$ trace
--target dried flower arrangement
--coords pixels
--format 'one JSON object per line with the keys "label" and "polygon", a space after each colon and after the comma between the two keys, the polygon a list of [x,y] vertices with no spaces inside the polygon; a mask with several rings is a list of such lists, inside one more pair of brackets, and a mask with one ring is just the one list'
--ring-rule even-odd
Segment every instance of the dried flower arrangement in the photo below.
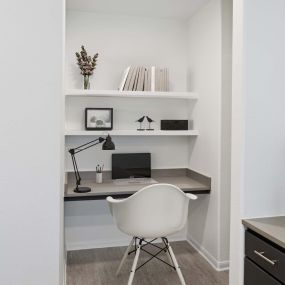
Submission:
{"label": "dried flower arrangement", "polygon": [[81,50],[80,52],[76,52],[77,62],[78,65],[81,71],[81,73],[84,77],[84,89],[89,89],[90,87],[90,82],[89,78],[93,73],[93,72],[96,67],[97,63],[98,53],[96,53],[93,57],[93,59],[90,55],[89,57],[86,50],[83,45],[82,47],[81,45]]}

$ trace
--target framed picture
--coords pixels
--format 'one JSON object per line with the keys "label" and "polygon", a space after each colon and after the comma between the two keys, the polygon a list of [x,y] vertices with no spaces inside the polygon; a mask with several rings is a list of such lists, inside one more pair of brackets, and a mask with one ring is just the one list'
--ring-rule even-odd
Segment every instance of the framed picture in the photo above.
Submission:
{"label": "framed picture", "polygon": [[113,128],[113,109],[111,108],[86,108],[85,111],[85,126],[86,130],[112,130]]}

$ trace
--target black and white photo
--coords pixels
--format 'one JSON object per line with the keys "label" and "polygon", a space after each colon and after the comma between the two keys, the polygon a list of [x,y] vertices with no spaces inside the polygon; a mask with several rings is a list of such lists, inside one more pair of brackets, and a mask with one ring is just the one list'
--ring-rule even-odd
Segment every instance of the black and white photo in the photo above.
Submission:
{"label": "black and white photo", "polygon": [[86,130],[112,130],[113,126],[113,109],[111,108],[86,108],[85,111],[85,126]]}

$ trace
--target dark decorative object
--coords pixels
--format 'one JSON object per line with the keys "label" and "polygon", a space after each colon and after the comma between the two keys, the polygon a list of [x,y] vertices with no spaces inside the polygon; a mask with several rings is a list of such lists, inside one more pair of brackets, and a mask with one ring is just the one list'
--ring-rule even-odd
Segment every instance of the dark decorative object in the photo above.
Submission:
{"label": "dark decorative object", "polygon": [[113,109],[111,108],[86,108],[85,111],[85,126],[86,130],[112,130],[113,128]]}
{"label": "dark decorative object", "polygon": [[189,129],[188,124],[188,120],[161,120],[161,130],[187,130]]}
{"label": "dark decorative object", "polygon": [[142,122],[144,121],[145,117],[145,116],[142,117],[135,122],[139,122],[140,124],[139,128],[136,130],[140,131],[142,131],[146,130],[142,128]]}
{"label": "dark decorative object", "polygon": [[81,50],[80,53],[76,51],[77,63],[81,71],[81,73],[84,77],[84,89],[90,89],[90,77],[93,73],[93,72],[96,67],[97,63],[98,53],[96,53],[93,57],[93,58],[90,56],[88,56],[87,52],[84,47],[85,46],[81,46]]}
{"label": "dark decorative object", "polygon": [[81,186],[81,177],[78,169],[76,160],[75,155],[80,152],[92,147],[101,143],[103,143],[102,148],[102,150],[114,150],[115,146],[110,136],[109,135],[105,138],[100,137],[96,139],[84,144],[72,149],[68,149],[71,156],[73,165],[76,182],[76,186],[74,190],[74,192],[80,193],[84,193],[92,191],[90,187],[79,187],[80,184]]}
{"label": "dark decorative object", "polygon": [[146,130],[151,130],[151,131],[155,129],[151,128],[151,123],[154,122],[156,122],[149,117],[147,115],[146,117],[149,124],[149,128]]}

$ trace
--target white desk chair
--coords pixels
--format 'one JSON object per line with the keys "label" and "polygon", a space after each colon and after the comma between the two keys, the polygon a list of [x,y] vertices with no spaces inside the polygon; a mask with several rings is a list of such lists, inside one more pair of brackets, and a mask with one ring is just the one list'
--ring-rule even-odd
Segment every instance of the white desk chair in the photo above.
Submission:
{"label": "white desk chair", "polygon": [[[130,253],[135,252],[135,256],[129,278],[128,285],[132,284],[135,272],[150,260],[149,260],[137,268],[139,256],[141,250],[150,254],[152,258],[156,258],[175,269],[179,277],[181,284],[186,284],[172,249],[166,237],[180,231],[185,226],[187,218],[189,199],[196,200],[197,196],[190,194],[186,194],[176,186],[168,184],[156,184],[145,187],[131,196],[125,199],[116,200],[111,197],[107,197],[111,213],[119,229],[124,233],[133,237],[125,253],[117,271],[119,273],[127,257]],[[147,245],[151,245],[159,249],[158,254],[153,254],[143,248]],[[169,264],[156,256],[163,252],[167,253]],[[159,238],[163,241],[163,247],[151,243]],[[135,250],[131,251],[130,250],[135,242]],[[147,239],[151,239],[150,243]]]}

